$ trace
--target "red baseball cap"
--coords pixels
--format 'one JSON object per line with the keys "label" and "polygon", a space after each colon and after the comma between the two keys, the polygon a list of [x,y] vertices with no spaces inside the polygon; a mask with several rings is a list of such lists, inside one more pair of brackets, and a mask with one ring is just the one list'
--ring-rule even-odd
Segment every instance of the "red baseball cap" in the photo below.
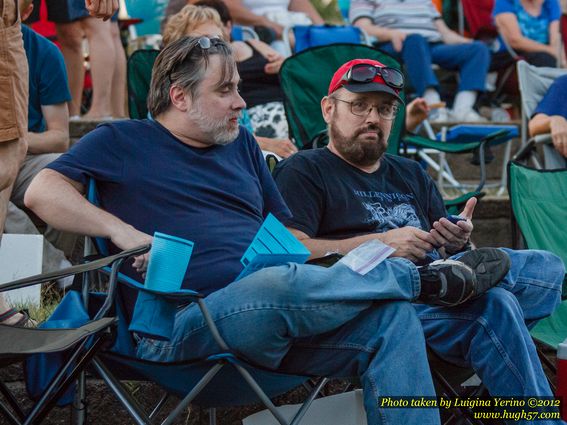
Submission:
{"label": "red baseball cap", "polygon": [[402,104],[404,103],[399,94],[400,90],[395,89],[387,85],[381,75],[377,73],[372,82],[366,83],[349,82],[343,79],[343,78],[352,67],[359,64],[367,64],[382,68],[387,66],[375,60],[365,59],[354,59],[342,65],[334,74],[329,86],[328,95],[330,95],[341,87],[343,87],[350,91],[355,93],[376,92],[382,92],[390,94],[398,99]]}

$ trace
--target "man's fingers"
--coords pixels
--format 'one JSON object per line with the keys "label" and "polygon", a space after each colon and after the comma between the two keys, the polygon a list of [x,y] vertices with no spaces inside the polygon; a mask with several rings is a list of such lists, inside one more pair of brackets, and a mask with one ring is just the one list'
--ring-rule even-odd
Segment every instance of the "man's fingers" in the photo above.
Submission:
{"label": "man's fingers", "polygon": [[451,243],[459,242],[464,236],[464,231],[458,226],[452,223],[445,218],[441,218],[440,221],[433,223],[433,227],[448,241]]}
{"label": "man's fingers", "polygon": [[475,197],[471,197],[467,202],[463,210],[460,215],[462,217],[471,220],[473,216],[474,210],[476,206],[477,202],[477,198]]}
{"label": "man's fingers", "polygon": [[435,238],[428,232],[424,231],[420,229],[415,229],[417,230],[414,234],[418,240],[427,243],[433,250],[433,246],[435,246],[437,242],[436,238]]}

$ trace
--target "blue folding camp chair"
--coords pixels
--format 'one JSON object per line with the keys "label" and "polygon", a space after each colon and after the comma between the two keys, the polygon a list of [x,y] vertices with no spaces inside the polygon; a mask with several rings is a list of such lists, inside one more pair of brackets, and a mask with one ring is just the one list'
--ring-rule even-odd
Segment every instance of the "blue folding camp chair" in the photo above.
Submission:
{"label": "blue folding camp chair", "polygon": [[[53,320],[48,324],[41,324],[39,329],[28,329],[0,324],[0,368],[22,361],[29,362],[33,359],[51,359],[50,367],[37,369],[34,373],[28,373],[27,390],[36,403],[25,414],[19,402],[0,378],[0,393],[6,402],[0,399],[0,418],[4,417],[10,424],[30,424],[41,423],[61,397],[65,397],[77,377],[92,361],[97,353],[112,341],[111,329],[116,322],[116,318],[96,316],[92,320],[84,316],[70,316],[65,320]],[[114,272],[111,276],[111,281],[116,279],[116,272],[120,264],[127,258],[147,252],[150,247],[142,247],[85,264],[71,267],[58,271],[30,277],[0,285],[0,292],[23,288],[56,280],[67,276],[82,275],[101,268],[110,266]]]}
{"label": "blue folding camp chair", "polygon": [[[360,28],[348,25],[337,26],[333,25],[298,25],[290,27],[286,27],[283,32],[282,39],[287,51],[286,57],[312,47],[341,43],[363,44],[370,45],[370,41],[368,35]],[[290,38],[290,33],[293,34],[294,42],[293,48]]]}
{"label": "blue folding camp chair", "polygon": [[[152,289],[118,272],[118,278],[110,280],[106,294],[90,294],[83,288],[83,293],[88,294],[83,303],[74,291],[67,295],[62,303],[70,316],[104,317],[111,315],[118,317],[116,339],[112,347],[94,356],[92,363],[96,372],[105,382],[137,424],[152,424],[170,394],[182,399],[160,424],[170,424],[191,402],[211,410],[211,424],[216,423],[214,408],[248,404],[261,402],[269,409],[280,424],[299,424],[310,404],[328,380],[322,378],[316,386],[310,388],[310,395],[290,422],[275,408],[270,398],[288,391],[307,382],[311,377],[287,375],[255,365],[233,353],[224,341],[210,315],[201,294],[185,288],[170,293]],[[213,338],[221,349],[219,353],[202,359],[184,362],[166,363],[141,360],[136,357],[136,343],[131,331],[136,314],[134,310],[134,319],[129,319],[122,304],[121,292],[126,287],[138,291],[138,304],[141,298],[149,299],[155,309],[160,309],[165,314],[173,312],[179,304],[195,303],[200,310]],[[165,394],[151,414],[147,414],[120,380],[137,381],[150,381],[157,384],[165,390]],[[173,325],[173,320],[163,316],[143,322],[145,333],[165,337]],[[92,179],[88,185],[87,198],[98,205],[95,183]],[[100,253],[108,253],[105,239],[95,238],[93,242]],[[113,268],[105,273],[118,271]]]}

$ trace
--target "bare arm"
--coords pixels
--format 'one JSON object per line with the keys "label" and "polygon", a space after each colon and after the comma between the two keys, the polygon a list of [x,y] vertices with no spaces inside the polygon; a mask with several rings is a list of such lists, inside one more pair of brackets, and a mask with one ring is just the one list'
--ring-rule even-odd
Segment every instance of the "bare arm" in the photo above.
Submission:
{"label": "bare arm", "polygon": [[278,38],[281,38],[284,27],[270,20],[263,16],[257,15],[253,13],[243,4],[242,0],[226,0],[225,2],[235,23],[243,25],[260,26],[271,28],[275,31]]}
{"label": "bare arm", "polygon": [[111,18],[114,13],[118,10],[119,6],[118,0],[85,0],[85,6],[89,12],[90,15],[94,17],[101,18],[106,21]]}
{"label": "bare arm", "polygon": [[41,108],[47,127],[46,131],[39,133],[30,132],[27,134],[28,152],[32,154],[55,153],[61,153],[67,151],[69,147],[69,119],[67,102],[54,105],[42,105]]}
{"label": "bare arm", "polygon": [[324,24],[324,21],[318,12],[315,8],[311,3],[310,0],[290,0],[289,10],[291,11],[300,12],[304,13],[310,18],[314,25],[320,25]]}
{"label": "bare arm", "polygon": [[553,51],[553,47],[535,41],[523,36],[520,29],[516,15],[512,13],[503,13],[498,15],[494,18],[499,32],[512,49],[524,51],[528,52],[543,51],[547,52],[555,56],[556,52]]}
{"label": "bare arm", "polygon": [[561,48],[562,50],[561,41],[561,36],[559,28],[559,21],[552,21],[549,26],[549,33],[550,45],[552,49],[554,56],[558,58],[563,56],[563,59],[561,64],[562,68],[566,66],[566,62],[564,56],[565,55],[561,55]]}
{"label": "bare arm", "polygon": [[[54,228],[74,233],[91,236],[98,236],[111,239],[114,244],[121,249],[128,249],[151,243],[152,237],[141,232],[116,217],[93,205],[84,198],[84,186],[78,182],[74,181],[51,169],[44,169],[34,178],[25,194],[24,202],[26,206]],[[140,271],[144,271],[148,256],[139,256],[133,265]]]}
{"label": "bare arm", "polygon": [[283,158],[287,158],[298,151],[296,146],[288,139],[277,139],[258,136],[255,136],[259,146],[260,146],[261,150],[266,151],[272,152]]}
{"label": "bare arm", "polygon": [[530,120],[528,125],[529,131],[530,136],[534,136],[539,134],[543,134],[550,133],[550,116],[542,113],[538,113]]}
{"label": "bare arm", "polygon": [[532,136],[539,134],[551,133],[552,141],[555,148],[562,156],[567,157],[567,121],[564,117],[557,115],[549,116],[545,114],[539,113],[529,122],[529,131]]}
{"label": "bare arm", "polygon": [[402,50],[403,44],[407,34],[401,31],[382,27],[375,25],[370,18],[365,17],[356,20],[354,25],[360,28],[365,31],[368,35],[373,36],[377,38],[379,42],[392,42],[394,49],[398,52]]}
{"label": "bare arm", "polygon": [[464,37],[449,28],[443,20],[444,19],[436,19],[435,22],[437,29],[441,35],[444,43],[449,44],[456,44],[471,43],[473,40]]}
{"label": "bare arm", "polygon": [[374,239],[379,240],[397,250],[391,256],[405,258],[415,262],[425,257],[426,253],[432,251],[436,242],[433,236],[429,233],[414,227],[409,226],[403,228],[391,230],[383,233],[375,233],[338,240],[331,240],[311,238],[303,232],[296,229],[288,228],[311,252],[311,258],[319,258],[324,256],[330,252],[334,252],[344,255],[365,242]]}

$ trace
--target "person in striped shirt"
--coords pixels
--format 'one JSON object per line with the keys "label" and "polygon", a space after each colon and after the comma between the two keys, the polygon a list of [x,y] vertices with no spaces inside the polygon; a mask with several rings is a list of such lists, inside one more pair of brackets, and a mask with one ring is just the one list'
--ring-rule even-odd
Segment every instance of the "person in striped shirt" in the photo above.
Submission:
{"label": "person in striped shirt", "polygon": [[437,64],[442,68],[459,72],[459,87],[450,114],[444,107],[438,110],[437,121],[446,121],[476,122],[485,120],[473,109],[478,93],[484,90],[490,59],[490,52],[484,44],[464,37],[449,29],[434,6],[431,0],[352,0],[349,18],[353,25],[358,26],[377,39],[377,46],[404,62],[407,75],[418,96],[423,96],[430,105],[440,102],[439,85],[431,64]]}

